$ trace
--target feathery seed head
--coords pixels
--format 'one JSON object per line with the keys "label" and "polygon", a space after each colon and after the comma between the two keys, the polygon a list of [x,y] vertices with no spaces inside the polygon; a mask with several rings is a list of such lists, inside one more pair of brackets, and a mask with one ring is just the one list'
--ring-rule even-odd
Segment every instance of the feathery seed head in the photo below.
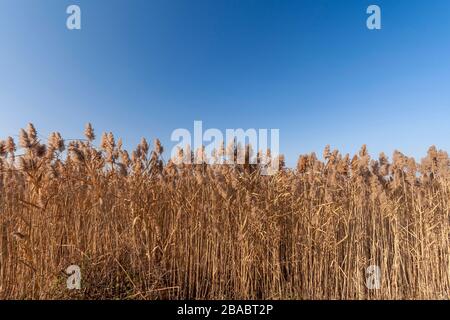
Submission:
{"label": "feathery seed head", "polygon": [[95,140],[95,133],[93,128],[91,124],[92,123],[87,123],[85,127],[85,129],[84,134],[87,139],[87,140],[91,142]]}

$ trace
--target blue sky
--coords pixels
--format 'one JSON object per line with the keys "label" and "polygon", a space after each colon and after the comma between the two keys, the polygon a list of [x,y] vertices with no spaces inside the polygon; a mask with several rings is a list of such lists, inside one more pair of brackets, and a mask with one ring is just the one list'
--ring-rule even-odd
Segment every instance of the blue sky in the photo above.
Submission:
{"label": "blue sky", "polygon": [[[364,142],[375,156],[382,150],[390,154],[395,148],[420,159],[431,144],[450,151],[450,1],[378,0],[295,0],[84,0],[0,0],[0,138],[15,134],[31,120],[44,138],[52,131],[60,131],[65,138],[81,138],[85,122],[92,122],[99,136],[101,131],[112,131],[123,138],[128,147],[136,146],[142,136],[161,139],[167,150],[171,149],[170,134],[177,128],[193,129],[193,120],[202,120],[204,128],[280,128],[280,151],[285,154],[290,165],[296,162],[298,154],[314,151],[320,154],[326,144],[345,152],[355,153]],[[72,4],[80,5],[82,12],[82,31],[69,31],[66,27],[66,7]],[[382,8],[382,30],[372,32],[366,28],[366,9],[372,3]]]}

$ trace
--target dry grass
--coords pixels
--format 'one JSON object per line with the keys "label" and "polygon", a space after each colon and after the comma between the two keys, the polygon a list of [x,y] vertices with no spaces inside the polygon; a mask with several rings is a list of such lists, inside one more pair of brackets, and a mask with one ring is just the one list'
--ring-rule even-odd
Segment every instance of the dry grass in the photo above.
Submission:
{"label": "dry grass", "polygon": [[[391,163],[383,154],[378,160],[370,160],[365,147],[352,159],[326,147],[323,162],[312,154],[300,157],[296,170],[284,169],[274,176],[261,176],[257,165],[228,166],[178,165],[161,161],[162,146],[157,142],[152,152],[144,139],[130,158],[111,134],[103,135],[100,149],[93,146],[94,132],[91,126],[85,130],[87,140],[70,142],[66,147],[59,133],[52,134],[45,146],[39,139],[31,124],[20,136],[20,150],[16,151],[13,139],[0,142],[0,299],[54,299],[58,298],[121,299],[383,299],[448,298],[450,291],[449,221],[450,179],[448,155],[432,147],[421,163],[396,152]],[[82,291],[66,290],[64,270],[71,264],[80,265],[82,272]],[[368,290],[365,285],[365,269],[370,265],[379,265],[382,272],[381,290]]]}

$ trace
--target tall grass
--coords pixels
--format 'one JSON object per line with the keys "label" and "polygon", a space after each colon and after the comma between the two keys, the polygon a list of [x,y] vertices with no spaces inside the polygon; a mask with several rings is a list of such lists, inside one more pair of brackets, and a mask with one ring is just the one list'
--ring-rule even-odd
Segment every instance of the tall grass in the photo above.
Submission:
{"label": "tall grass", "polygon": [[[95,133],[90,124],[85,130],[86,139],[66,144],[58,133],[53,133],[45,144],[39,140],[35,128],[31,125],[21,131],[18,149],[12,137],[0,142],[0,299],[48,299],[71,298],[98,299],[382,299],[417,299],[448,298],[450,291],[449,219],[450,177],[448,154],[431,147],[426,158],[419,163],[395,151],[391,162],[384,154],[371,160],[365,147],[352,158],[326,148],[321,161],[313,154],[301,156],[295,169],[282,168],[275,176],[262,176],[258,165],[229,165],[183,164],[162,160],[162,146],[157,140],[152,152],[144,138],[130,157],[111,133],[103,135],[98,148],[94,146]],[[65,269],[72,264],[80,265],[82,274],[82,290],[67,290]],[[367,288],[365,270],[372,264],[381,268],[381,289],[372,291]],[[181,150],[179,157],[191,156]]]}

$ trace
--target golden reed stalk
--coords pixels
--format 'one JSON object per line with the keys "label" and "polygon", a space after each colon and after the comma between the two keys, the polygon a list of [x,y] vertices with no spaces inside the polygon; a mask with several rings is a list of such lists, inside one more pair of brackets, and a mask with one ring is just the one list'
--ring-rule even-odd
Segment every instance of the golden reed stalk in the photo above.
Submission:
{"label": "golden reed stalk", "polygon": [[[30,125],[20,135],[18,150],[12,137],[0,142],[0,299],[114,299],[425,299],[448,298],[450,290],[449,222],[450,176],[448,154],[432,147],[420,164],[396,151],[391,163],[383,153],[378,159],[371,159],[365,147],[352,158],[326,148],[321,161],[314,154],[301,156],[295,169],[282,168],[275,176],[261,176],[258,165],[188,165],[162,161],[162,145],[156,140],[153,152],[144,138],[131,156],[123,149],[121,139],[116,142],[112,133],[104,134],[99,149],[94,146],[95,133],[91,125],[86,126],[86,139],[65,144],[59,133],[53,133],[45,145],[40,141],[34,126]],[[80,265],[82,275],[82,290],[67,290],[65,269],[72,264]],[[372,291],[367,288],[365,270],[372,264],[381,268],[381,289]],[[191,152],[180,151],[179,157],[191,156]]]}

